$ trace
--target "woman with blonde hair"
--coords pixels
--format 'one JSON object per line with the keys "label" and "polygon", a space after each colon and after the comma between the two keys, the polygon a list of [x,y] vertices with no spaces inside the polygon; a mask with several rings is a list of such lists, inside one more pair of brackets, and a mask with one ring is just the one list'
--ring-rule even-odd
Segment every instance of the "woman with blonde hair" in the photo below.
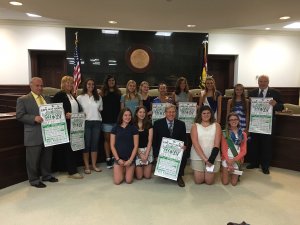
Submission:
{"label": "woman with blonde hair", "polygon": [[219,124],[221,123],[221,112],[222,98],[222,94],[217,90],[216,89],[215,80],[210,76],[208,76],[205,81],[205,90],[201,91],[201,94],[199,100],[199,107],[201,107],[203,105],[208,105],[212,110],[214,114],[215,115],[213,115]]}
{"label": "woman with blonde hair", "polygon": [[126,107],[130,109],[133,115],[138,106],[142,106],[142,100],[140,94],[137,92],[136,83],[134,80],[129,80],[127,83],[126,88],[126,92],[125,94],[121,96],[121,101],[120,99],[121,106],[120,104],[121,109],[125,108]]}
{"label": "woman with blonde hair", "polygon": [[[70,122],[72,113],[77,113],[81,111],[81,107],[73,94],[74,86],[74,82],[73,77],[69,76],[63,76],[61,80],[61,91],[55,94],[53,101],[55,103],[63,103],[63,106],[65,114],[67,125],[68,132],[70,135]],[[78,173],[77,166],[77,161],[78,155],[81,151],[73,151],[69,142],[64,144],[56,145],[54,148],[55,152],[57,155],[59,170],[64,170],[66,163],[66,168],[70,178],[80,179],[84,177]]]}

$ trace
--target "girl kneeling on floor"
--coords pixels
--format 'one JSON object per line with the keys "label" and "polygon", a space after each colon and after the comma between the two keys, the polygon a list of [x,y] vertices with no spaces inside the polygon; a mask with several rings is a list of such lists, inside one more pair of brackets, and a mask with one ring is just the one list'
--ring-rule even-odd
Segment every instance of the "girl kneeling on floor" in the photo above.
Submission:
{"label": "girl kneeling on floor", "polygon": [[239,116],[235,113],[231,112],[227,117],[227,128],[223,132],[221,143],[222,155],[222,183],[225,185],[229,184],[229,182],[234,186],[237,184],[243,161],[245,155],[247,151],[247,136],[245,132],[240,128],[239,120]]}
{"label": "girl kneeling on floor", "polygon": [[115,163],[113,171],[114,177],[114,183],[118,185],[122,183],[124,179],[124,174],[126,183],[132,183],[134,174],[135,164],[134,160],[137,153],[138,147],[139,137],[137,128],[133,125],[132,118],[132,114],[130,108],[124,107],[120,112],[116,126],[112,130],[110,138],[111,149],[115,159]]}

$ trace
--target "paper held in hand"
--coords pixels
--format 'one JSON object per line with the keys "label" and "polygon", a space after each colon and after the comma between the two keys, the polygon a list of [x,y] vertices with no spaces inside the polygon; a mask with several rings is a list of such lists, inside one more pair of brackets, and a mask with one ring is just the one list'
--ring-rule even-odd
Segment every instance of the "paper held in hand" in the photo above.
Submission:
{"label": "paper held in hand", "polygon": [[45,147],[61,144],[70,142],[69,141],[67,126],[64,111],[62,103],[55,103],[51,104],[46,104],[42,105],[39,107],[40,115],[43,119],[41,126],[43,138],[44,143]]}
{"label": "paper held in hand", "polygon": [[160,149],[155,170],[154,175],[166,178],[173,180],[177,180],[177,179],[183,154],[183,150],[184,142],[169,138],[167,138],[163,137]]}

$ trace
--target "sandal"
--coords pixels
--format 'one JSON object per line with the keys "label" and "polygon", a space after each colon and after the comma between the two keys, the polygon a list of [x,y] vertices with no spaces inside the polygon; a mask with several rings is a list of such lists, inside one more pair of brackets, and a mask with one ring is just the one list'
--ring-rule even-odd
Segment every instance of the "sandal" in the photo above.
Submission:
{"label": "sandal", "polygon": [[101,172],[103,170],[99,169],[101,168],[95,167],[92,169],[96,172]]}
{"label": "sandal", "polygon": [[89,169],[85,169],[84,172],[86,174],[91,174],[91,170]]}

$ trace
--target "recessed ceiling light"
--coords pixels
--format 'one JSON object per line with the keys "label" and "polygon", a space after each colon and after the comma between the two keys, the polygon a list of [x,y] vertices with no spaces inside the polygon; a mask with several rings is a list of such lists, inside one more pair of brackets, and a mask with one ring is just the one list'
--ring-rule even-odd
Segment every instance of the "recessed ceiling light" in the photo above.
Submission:
{"label": "recessed ceiling light", "polygon": [[20,6],[23,5],[21,2],[13,1],[8,2],[12,5],[16,6]]}
{"label": "recessed ceiling light", "polygon": [[197,26],[193,24],[189,24],[189,25],[186,26],[190,28],[192,28]]}
{"label": "recessed ceiling light", "polygon": [[118,34],[119,32],[119,30],[115,30],[103,29],[101,32],[104,34]]}
{"label": "recessed ceiling light", "polygon": [[155,35],[158,36],[171,36],[172,32],[156,32]]}
{"label": "recessed ceiling light", "polygon": [[300,22],[296,22],[289,24],[285,26],[284,27],[284,28],[299,29],[300,29]]}
{"label": "recessed ceiling light", "polygon": [[281,20],[285,20],[290,19],[290,16],[285,16],[278,18]]}
{"label": "recessed ceiling light", "polygon": [[41,17],[42,17],[42,16],[35,14],[29,13],[25,13],[28,15],[26,16],[33,17],[37,17],[35,18]]}
{"label": "recessed ceiling light", "polygon": [[272,29],[268,27],[266,28],[264,29],[266,30],[270,30]]}
{"label": "recessed ceiling light", "polygon": [[108,21],[108,23],[113,24],[117,24],[117,21],[110,20],[112,21]]}

